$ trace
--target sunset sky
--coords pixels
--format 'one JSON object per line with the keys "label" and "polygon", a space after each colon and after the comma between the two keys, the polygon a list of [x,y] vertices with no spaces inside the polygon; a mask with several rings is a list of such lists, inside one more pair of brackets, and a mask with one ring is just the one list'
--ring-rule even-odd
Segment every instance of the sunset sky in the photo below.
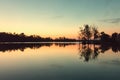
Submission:
{"label": "sunset sky", "polygon": [[14,33],[14,32],[18,33],[22,33],[23,32],[28,35],[35,34],[39,35],[43,37],[47,37],[49,36],[53,38],[56,37],[63,36],[75,38],[78,36],[79,27],[85,24],[95,25],[98,26],[100,31],[104,31],[109,34],[113,32],[120,32],[120,0],[0,0],[0,32],[10,32]]}

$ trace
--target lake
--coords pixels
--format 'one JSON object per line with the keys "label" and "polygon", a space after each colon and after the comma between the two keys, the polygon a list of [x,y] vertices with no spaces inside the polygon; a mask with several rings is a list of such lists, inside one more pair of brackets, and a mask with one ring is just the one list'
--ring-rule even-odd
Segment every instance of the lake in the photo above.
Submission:
{"label": "lake", "polygon": [[33,44],[29,43],[25,44],[19,44],[21,43],[16,44],[12,43],[12,44],[5,43],[7,44],[0,44],[0,80],[120,80],[120,46],[114,46],[94,45],[84,45],[76,43],[39,43]]}

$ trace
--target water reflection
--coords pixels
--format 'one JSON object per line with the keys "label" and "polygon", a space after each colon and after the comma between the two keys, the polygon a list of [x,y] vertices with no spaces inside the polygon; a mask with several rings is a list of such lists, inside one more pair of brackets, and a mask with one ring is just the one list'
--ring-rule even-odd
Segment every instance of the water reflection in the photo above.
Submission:
{"label": "water reflection", "polygon": [[75,45],[76,43],[1,43],[0,46],[0,50],[1,52],[12,51],[18,50],[23,51],[27,48],[33,49],[37,49],[45,46],[48,47],[50,47],[54,44],[55,46],[64,47],[71,45]]}
{"label": "water reflection", "polygon": [[[120,46],[111,45],[107,45],[101,44],[103,45],[97,45],[87,44],[85,45],[77,43],[26,43],[16,43],[18,44],[13,43],[9,44],[8,43],[6,44],[0,44],[0,80],[113,80],[113,76],[115,80],[119,80],[120,78],[119,74],[120,74],[120,50]],[[79,51],[79,55],[78,53]]]}
{"label": "water reflection", "polygon": [[112,52],[116,53],[120,52],[120,46],[118,45],[107,45],[103,44],[99,45],[91,44],[87,44],[73,43],[1,43],[0,46],[0,52],[3,52],[10,51],[8,52],[15,51],[19,50],[23,52],[24,50],[28,48],[33,49],[38,49],[45,46],[46,47],[50,47],[54,45],[56,46],[65,48],[66,46],[77,45],[78,45],[78,49],[80,57],[80,59],[83,59],[84,57],[84,61],[88,62],[90,60],[95,60],[98,56],[100,53],[104,53],[109,50],[110,50],[111,48]]}
{"label": "water reflection", "polygon": [[79,43],[79,52],[82,59],[82,56],[87,63],[90,59],[96,59],[97,57],[100,53],[104,53],[109,50],[111,49],[113,53],[117,53],[120,52],[120,46],[118,45],[112,45],[100,44],[102,45],[88,44],[84,45],[82,44],[81,48]]}
{"label": "water reflection", "polygon": [[44,46],[48,47],[52,46],[52,43],[42,43],[38,44],[37,42],[36,44],[34,43],[25,44],[27,43],[14,44],[12,43],[8,43],[6,44],[0,44],[0,51],[4,52],[9,51],[13,51],[18,50],[23,51],[27,48],[33,49],[37,49],[43,47]]}
{"label": "water reflection", "polygon": [[80,56],[85,58],[85,61],[89,61],[89,59],[96,59],[99,53],[100,53],[99,49],[100,48],[95,46],[94,44],[93,50],[91,46],[93,45],[82,45],[82,49],[79,48],[80,52],[79,50],[80,54]]}

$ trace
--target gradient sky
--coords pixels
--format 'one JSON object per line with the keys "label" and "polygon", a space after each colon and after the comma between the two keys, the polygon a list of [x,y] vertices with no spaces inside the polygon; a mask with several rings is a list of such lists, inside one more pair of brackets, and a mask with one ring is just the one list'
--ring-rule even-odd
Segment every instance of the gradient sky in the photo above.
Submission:
{"label": "gradient sky", "polygon": [[14,32],[19,33],[23,32],[28,35],[35,34],[41,35],[43,37],[47,37],[49,36],[54,38],[55,37],[61,36],[74,37],[76,38],[78,34],[79,28],[81,26],[85,24],[95,25],[98,26],[100,31],[104,31],[108,33],[116,32],[120,32],[120,0],[0,0],[0,32]]}

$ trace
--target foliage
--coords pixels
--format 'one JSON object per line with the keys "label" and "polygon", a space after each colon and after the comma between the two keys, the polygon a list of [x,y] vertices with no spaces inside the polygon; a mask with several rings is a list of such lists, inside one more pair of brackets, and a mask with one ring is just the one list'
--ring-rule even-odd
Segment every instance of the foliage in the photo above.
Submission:
{"label": "foliage", "polygon": [[63,37],[58,38],[54,39],[53,39],[49,37],[44,38],[37,35],[32,35],[28,36],[23,33],[19,34],[13,33],[14,34],[10,33],[2,32],[0,34],[0,42],[54,42],[52,41],[59,42],[69,42],[67,41],[71,42],[70,41],[72,42],[77,40],[75,39],[71,39]]}
{"label": "foliage", "polygon": [[79,36],[80,36],[82,40],[91,40],[92,37],[94,37],[94,40],[98,38],[99,37],[99,33],[98,28],[94,26],[90,26],[86,24],[87,25],[85,25],[82,27],[80,27],[80,31]]}

